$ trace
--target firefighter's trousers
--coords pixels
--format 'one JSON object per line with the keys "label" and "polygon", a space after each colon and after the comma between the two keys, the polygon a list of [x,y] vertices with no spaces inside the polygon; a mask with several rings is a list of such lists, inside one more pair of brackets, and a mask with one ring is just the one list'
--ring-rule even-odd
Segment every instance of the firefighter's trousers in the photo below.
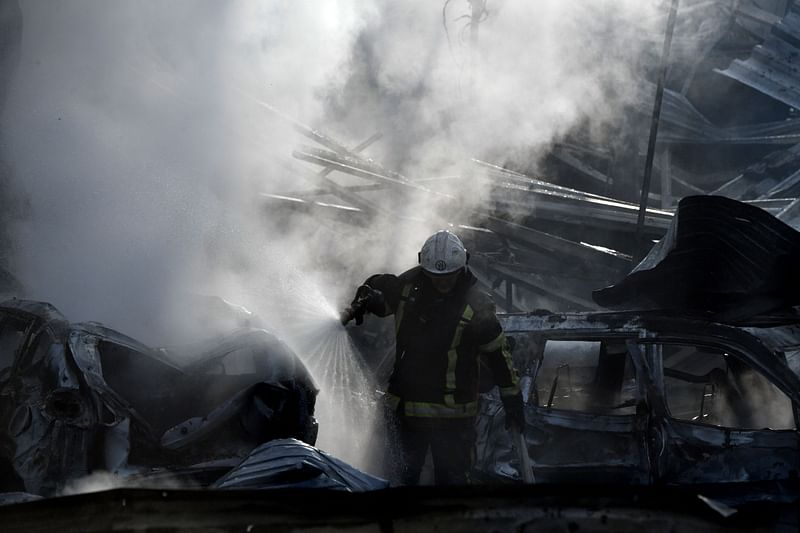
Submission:
{"label": "firefighter's trousers", "polygon": [[456,418],[433,418],[398,416],[396,420],[396,436],[398,455],[398,481],[404,485],[419,485],[420,476],[428,450],[431,451],[436,485],[463,485],[468,483],[470,470],[473,462],[475,434],[474,417]]}

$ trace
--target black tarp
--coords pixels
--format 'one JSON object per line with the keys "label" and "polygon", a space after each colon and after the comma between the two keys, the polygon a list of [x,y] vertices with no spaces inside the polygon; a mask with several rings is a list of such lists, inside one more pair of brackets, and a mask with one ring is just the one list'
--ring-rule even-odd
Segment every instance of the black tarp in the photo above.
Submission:
{"label": "black tarp", "polygon": [[800,303],[800,233],[762,209],[720,196],[690,196],[680,201],[675,218],[665,237],[655,245],[648,255],[628,276],[615,285],[592,292],[595,303],[610,308],[653,308],[715,313],[719,319],[740,320],[764,313],[791,308]]}

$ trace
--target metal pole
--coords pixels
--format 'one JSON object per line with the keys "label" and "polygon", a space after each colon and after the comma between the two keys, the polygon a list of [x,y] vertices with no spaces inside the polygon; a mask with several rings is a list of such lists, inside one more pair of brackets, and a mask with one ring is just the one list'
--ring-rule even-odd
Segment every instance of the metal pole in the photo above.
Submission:
{"label": "metal pole", "polygon": [[516,449],[520,463],[520,472],[522,480],[526,484],[535,484],[536,482],[531,460],[528,452],[527,445],[523,432],[516,428],[512,428],[511,433],[514,448]]}
{"label": "metal pole", "polygon": [[661,158],[662,168],[661,179],[662,183],[661,188],[661,207],[664,209],[671,207],[672,203],[672,184],[671,161],[672,157],[671,148],[668,146],[663,150]]}
{"label": "metal pole", "polygon": [[643,238],[644,223],[649,194],[656,143],[664,88],[669,65],[669,54],[678,6],[678,0],[672,0],[667,25],[661,58],[661,65],[657,85],[646,160],[637,222],[636,237],[636,249],[633,255],[635,261],[641,260],[645,253]]}

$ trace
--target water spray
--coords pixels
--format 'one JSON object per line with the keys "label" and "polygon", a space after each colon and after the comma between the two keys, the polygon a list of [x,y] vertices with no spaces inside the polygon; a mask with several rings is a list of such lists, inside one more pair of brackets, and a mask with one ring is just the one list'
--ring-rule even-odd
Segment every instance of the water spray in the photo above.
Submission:
{"label": "water spray", "polygon": [[[270,322],[298,355],[314,378],[319,389],[315,412],[320,427],[317,447],[363,470],[369,470],[374,442],[373,425],[375,414],[374,384],[361,354],[343,324],[343,316],[324,293],[327,285],[311,276],[303,269],[289,268],[278,291],[262,299],[273,302],[273,309],[280,309],[280,313],[270,317]],[[363,321],[366,302],[357,303]]]}

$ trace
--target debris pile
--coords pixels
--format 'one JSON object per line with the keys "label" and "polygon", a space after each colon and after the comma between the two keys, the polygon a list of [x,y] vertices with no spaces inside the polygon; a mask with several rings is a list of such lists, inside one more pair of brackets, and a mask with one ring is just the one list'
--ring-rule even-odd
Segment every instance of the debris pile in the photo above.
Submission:
{"label": "debris pile", "polygon": [[[626,275],[668,229],[679,198],[691,195],[722,195],[762,208],[795,228],[800,227],[800,120],[798,116],[800,73],[794,66],[800,34],[800,3],[745,1],[723,6],[719,3],[687,4],[679,12],[662,105],[653,167],[654,183],[648,198],[641,235],[637,236],[638,198],[645,166],[647,139],[642,127],[650,121],[651,106],[645,102],[618,121],[616,140],[602,144],[577,130],[552,146],[533,171],[526,160],[487,161],[477,157],[464,163],[462,175],[439,177],[409,177],[390,170],[362,153],[382,137],[378,132],[353,149],[323,133],[286,117],[299,133],[320,146],[299,146],[292,154],[296,160],[317,166],[316,172],[301,164],[286,162],[286,170],[308,181],[310,188],[300,191],[268,191],[262,196],[271,209],[281,208],[364,229],[377,217],[400,221],[407,217],[401,208],[421,196],[435,200],[437,212],[420,214],[430,225],[453,225],[470,246],[473,269],[502,309],[510,312],[539,307],[580,311],[598,309],[590,296],[592,290],[612,284]],[[698,34],[696,10],[724,9],[730,22],[712,35]],[[362,185],[343,185],[336,181],[336,173],[360,178]],[[475,186],[490,193],[484,198],[461,201]],[[701,38],[703,54],[686,53],[696,48]]]}

